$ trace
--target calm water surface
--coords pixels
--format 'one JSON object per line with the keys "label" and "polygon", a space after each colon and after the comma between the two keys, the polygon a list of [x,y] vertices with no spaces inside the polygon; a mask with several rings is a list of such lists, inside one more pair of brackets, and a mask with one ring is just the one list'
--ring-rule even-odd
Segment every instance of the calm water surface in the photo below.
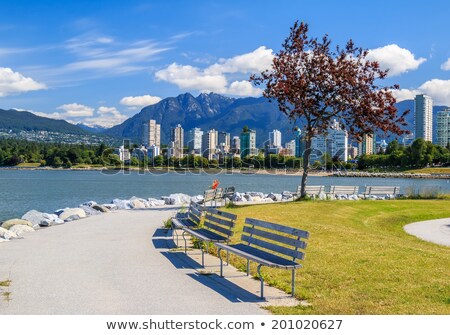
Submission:
{"label": "calm water surface", "polygon": [[[0,169],[0,221],[15,217],[21,217],[27,210],[35,209],[40,211],[51,212],[59,208],[68,207],[75,207],[84,202],[91,200],[101,203],[108,203],[115,198],[128,199],[133,196],[145,198],[151,197],[156,198],[174,193],[183,193],[191,195],[202,194],[212,183],[213,179],[218,179],[223,187],[235,185],[237,192],[254,191],[280,193],[285,190],[295,191],[300,182],[300,176],[249,175],[239,174],[229,175],[225,174],[215,175],[205,173],[199,174],[180,174],[176,173],[156,174],[149,173],[141,174],[136,172],[108,174],[97,171],[37,170],[16,170]],[[313,185],[356,185],[360,186],[371,185],[385,185],[400,186],[403,193],[407,188],[439,190],[446,193],[450,193],[450,180],[399,179],[381,178],[361,178],[309,177],[308,184]]]}

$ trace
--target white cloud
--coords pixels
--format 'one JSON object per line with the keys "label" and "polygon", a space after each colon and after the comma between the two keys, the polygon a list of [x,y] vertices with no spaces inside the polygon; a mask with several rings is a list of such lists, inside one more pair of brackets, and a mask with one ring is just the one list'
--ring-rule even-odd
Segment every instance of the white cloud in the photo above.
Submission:
{"label": "white cloud", "polygon": [[444,104],[450,107],[450,80],[433,79],[426,82],[419,87],[419,90],[424,93],[425,93],[433,98],[433,102],[436,106],[436,104]]}
{"label": "white cloud", "polygon": [[273,57],[273,51],[262,46],[257,49],[247,54],[239,55],[226,59],[221,59],[216,63],[203,69],[189,65],[182,65],[174,63],[163,69],[155,73],[156,79],[168,82],[177,85],[180,89],[187,90],[197,90],[203,92],[214,92],[242,96],[256,96],[261,94],[262,90],[254,87],[247,80],[235,80],[229,84],[229,74],[233,74],[234,80],[236,76],[248,78],[248,73],[257,73],[270,68]]}
{"label": "white cloud", "polygon": [[392,92],[397,101],[400,101],[414,99],[415,95],[420,94],[421,92],[417,90],[404,89],[400,89],[398,90],[392,90]]}
{"label": "white cloud", "polygon": [[86,118],[82,121],[85,125],[92,126],[99,126],[108,128],[121,123],[127,119],[128,117],[120,113],[115,107],[110,107],[102,106],[97,109],[95,117]]}
{"label": "white cloud", "polygon": [[162,100],[161,99],[160,97],[148,95],[145,95],[141,96],[133,96],[123,97],[120,101],[121,104],[126,106],[133,107],[142,107],[152,105],[157,103]]}
{"label": "white cloud", "polygon": [[128,117],[122,114],[114,107],[100,106],[96,111],[94,108],[76,103],[61,105],[57,108],[65,111],[61,113],[59,112],[49,113],[37,112],[30,110],[28,110],[38,116],[50,118],[66,120],[68,122],[74,124],[82,123],[88,126],[98,126],[108,128],[121,123],[127,119]]}
{"label": "white cloud", "polygon": [[450,80],[432,79],[424,83],[416,89],[409,89],[393,90],[393,93],[397,100],[400,101],[407,99],[414,99],[415,95],[420,94],[426,94],[432,97],[434,105],[441,105],[439,104],[450,106]]}
{"label": "white cloud", "polygon": [[165,69],[158,71],[155,75],[157,80],[163,80],[175,84],[180,88],[186,90],[213,91],[215,92],[223,89],[227,85],[227,81],[224,75],[211,75],[207,74],[199,68],[188,65],[181,65],[173,63]]}
{"label": "white cloud", "polygon": [[377,61],[380,65],[382,69],[389,69],[388,76],[395,76],[407,72],[411,70],[416,70],[422,63],[426,61],[426,58],[418,58],[416,59],[413,53],[407,49],[401,48],[397,44],[392,44],[386,46],[374,49],[369,50],[368,59],[373,61]]}
{"label": "white cloud", "polygon": [[2,97],[13,94],[21,93],[38,90],[45,89],[47,88],[45,84],[34,81],[31,77],[26,77],[19,72],[15,72],[10,68],[0,67],[0,97]]}
{"label": "white cloud", "polygon": [[441,69],[445,71],[450,71],[450,57],[448,60],[441,65]]}
{"label": "white cloud", "polygon": [[230,84],[228,88],[225,93],[233,95],[242,96],[258,96],[262,94],[262,89],[254,87],[249,81],[242,80],[244,81],[235,81]]}
{"label": "white cloud", "polygon": [[242,73],[246,74],[251,73],[258,73],[270,68],[274,57],[272,49],[268,49],[264,46],[262,46],[251,52],[246,54],[240,55],[227,59],[220,59],[218,63],[212,65],[205,70],[205,73],[210,74],[237,73]]}
{"label": "white cloud", "polygon": [[57,108],[65,111],[65,113],[62,113],[63,117],[68,118],[76,118],[83,117],[92,116],[94,112],[94,108],[89,107],[81,104],[76,103],[72,103],[70,104],[65,104],[58,107]]}

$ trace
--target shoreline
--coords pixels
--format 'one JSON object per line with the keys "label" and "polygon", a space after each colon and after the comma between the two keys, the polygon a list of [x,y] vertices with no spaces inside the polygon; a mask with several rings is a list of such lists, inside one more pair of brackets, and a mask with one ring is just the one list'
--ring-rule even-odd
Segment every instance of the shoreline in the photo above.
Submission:
{"label": "shoreline", "polygon": [[[111,173],[114,172],[124,171],[139,172],[161,174],[170,173],[189,174],[201,174],[202,172],[208,174],[238,174],[282,176],[302,176],[304,170],[266,169],[221,169],[169,168],[150,168],[142,169],[138,167],[124,168],[91,167],[77,168],[32,167],[23,167],[11,166],[9,167],[0,167],[0,170],[21,170],[28,171],[32,170],[47,171],[102,171]],[[414,179],[450,179],[450,174],[415,173],[393,172],[369,172],[365,171],[357,172],[341,172],[313,171],[308,173],[308,176],[321,177],[337,177],[360,178],[391,178]]]}

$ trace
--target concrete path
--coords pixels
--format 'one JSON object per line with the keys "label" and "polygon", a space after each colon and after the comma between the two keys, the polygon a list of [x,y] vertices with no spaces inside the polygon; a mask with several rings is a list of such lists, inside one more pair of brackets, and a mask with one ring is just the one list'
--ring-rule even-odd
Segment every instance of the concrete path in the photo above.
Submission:
{"label": "concrete path", "polygon": [[[0,314],[189,314],[264,314],[258,294],[244,289],[240,283],[258,288],[259,282],[234,271],[234,276],[235,281],[213,275],[201,275],[200,266],[196,261],[180,252],[170,252],[173,245],[172,239],[167,239],[167,231],[161,228],[162,222],[173,214],[173,209],[120,211],[93,217],[29,233],[22,239],[0,244],[0,281],[11,280],[10,286],[1,288],[7,295],[0,298]],[[206,264],[218,263],[218,259],[209,255]],[[274,292],[266,291],[269,296]],[[291,303],[299,304],[294,299]]]}
{"label": "concrete path", "polygon": [[450,247],[450,218],[444,218],[446,219],[441,219],[425,221],[413,223],[404,226],[404,230],[408,233],[426,241]]}

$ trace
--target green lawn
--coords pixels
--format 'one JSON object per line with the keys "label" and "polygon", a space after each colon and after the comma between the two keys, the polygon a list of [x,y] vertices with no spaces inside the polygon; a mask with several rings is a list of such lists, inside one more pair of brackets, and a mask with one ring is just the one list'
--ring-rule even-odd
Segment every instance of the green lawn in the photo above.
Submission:
{"label": "green lawn", "polygon": [[[251,217],[297,227],[310,232],[304,267],[297,272],[297,297],[308,302],[311,306],[283,307],[271,307],[271,312],[278,314],[450,314],[450,248],[422,241],[405,233],[403,229],[404,224],[437,218],[450,217],[450,200],[392,200],[390,201],[312,201],[231,208],[226,210],[239,215],[237,231],[241,231],[244,218]],[[263,268],[263,274],[268,283],[290,292],[290,271]],[[244,270],[244,261],[236,257],[232,257],[233,264]],[[234,242],[239,241],[240,235],[234,236]]]}
{"label": "green lawn", "polygon": [[405,172],[410,173],[430,174],[450,174],[450,167],[444,167],[438,168],[434,167],[436,168],[427,168],[417,169],[405,171]]}

